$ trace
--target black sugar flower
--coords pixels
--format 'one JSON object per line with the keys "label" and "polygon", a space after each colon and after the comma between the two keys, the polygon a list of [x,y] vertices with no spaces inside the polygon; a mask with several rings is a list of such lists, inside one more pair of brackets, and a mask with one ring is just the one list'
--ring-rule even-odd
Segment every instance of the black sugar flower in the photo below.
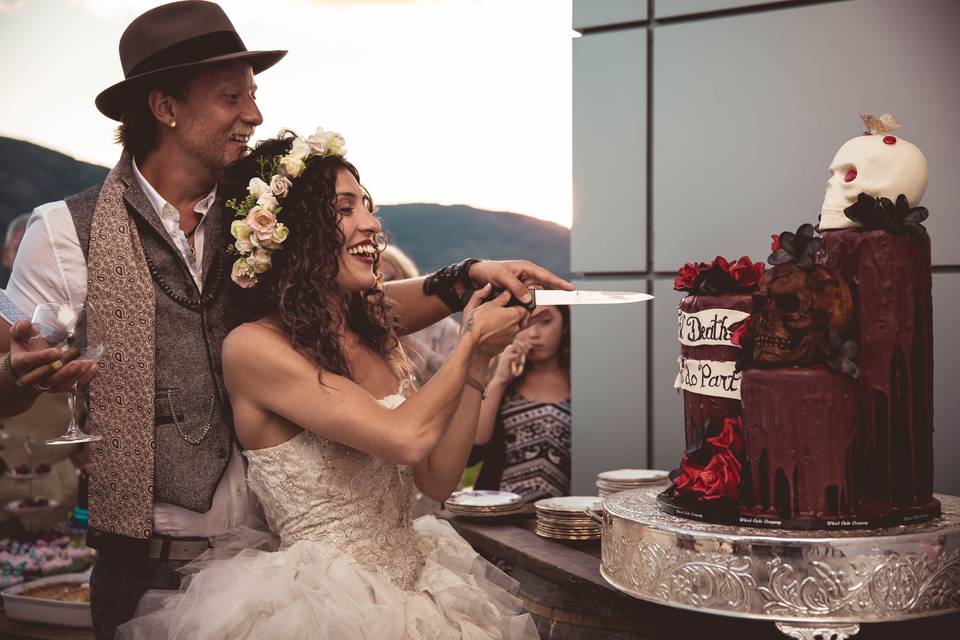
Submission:
{"label": "black sugar flower", "polygon": [[815,236],[815,230],[813,225],[808,223],[800,226],[795,233],[787,231],[780,233],[773,246],[779,245],[770,255],[767,260],[769,264],[776,266],[790,262],[794,262],[803,269],[810,269],[813,265],[813,258],[822,246],[822,240]]}
{"label": "black sugar flower", "polygon": [[928,217],[929,211],[924,207],[910,207],[905,194],[900,194],[897,198],[895,203],[889,199],[884,197],[876,198],[865,193],[860,193],[856,202],[844,210],[845,215],[850,219],[862,225],[864,229],[872,230],[880,229],[893,233],[909,233],[915,235],[923,235],[926,231],[922,224]]}
{"label": "black sugar flower", "polygon": [[859,353],[858,343],[854,340],[844,340],[835,330],[830,330],[821,344],[821,351],[826,355],[826,364],[832,369],[856,379],[859,375],[859,367],[856,361]]}

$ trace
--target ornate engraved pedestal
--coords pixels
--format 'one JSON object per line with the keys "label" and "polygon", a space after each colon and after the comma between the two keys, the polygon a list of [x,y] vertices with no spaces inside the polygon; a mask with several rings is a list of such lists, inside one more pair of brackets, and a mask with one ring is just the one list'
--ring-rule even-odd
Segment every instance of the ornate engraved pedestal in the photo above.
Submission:
{"label": "ornate engraved pedestal", "polygon": [[701,523],[664,514],[657,508],[656,497],[661,488],[633,490],[605,497],[601,573],[612,586],[634,597],[665,605],[730,616],[771,620],[787,636],[803,639],[818,637],[841,640],[859,632],[859,624],[900,620],[960,612],[960,497],[937,495],[942,504],[942,517],[922,524],[855,531],[777,531]]}

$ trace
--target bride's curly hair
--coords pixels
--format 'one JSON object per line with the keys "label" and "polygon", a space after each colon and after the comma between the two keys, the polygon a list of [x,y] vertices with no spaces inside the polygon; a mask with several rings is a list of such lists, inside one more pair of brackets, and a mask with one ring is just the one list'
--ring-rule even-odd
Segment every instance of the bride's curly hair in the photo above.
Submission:
{"label": "bride's curly hair", "polygon": [[[341,217],[336,208],[336,181],[339,170],[347,170],[360,182],[358,170],[341,156],[311,158],[301,176],[293,179],[288,193],[282,200],[281,220],[290,230],[281,250],[273,251],[271,268],[259,275],[256,286],[246,289],[227,283],[230,291],[231,327],[273,314],[290,337],[293,347],[305,355],[322,370],[353,379],[342,341],[346,328],[354,332],[366,346],[383,355],[400,380],[407,380],[409,369],[397,336],[399,318],[392,303],[384,295],[378,259],[375,263],[376,285],[364,292],[352,293],[339,286],[335,280],[339,272],[339,257],[345,241],[340,225]],[[261,141],[251,153],[237,161],[226,170],[217,196],[224,202],[245,199],[251,178],[260,176],[261,162],[269,167],[274,158],[288,153],[297,134],[284,130],[278,137]],[[221,244],[225,249],[234,242],[226,223]],[[365,204],[373,211],[373,201],[364,187]]]}

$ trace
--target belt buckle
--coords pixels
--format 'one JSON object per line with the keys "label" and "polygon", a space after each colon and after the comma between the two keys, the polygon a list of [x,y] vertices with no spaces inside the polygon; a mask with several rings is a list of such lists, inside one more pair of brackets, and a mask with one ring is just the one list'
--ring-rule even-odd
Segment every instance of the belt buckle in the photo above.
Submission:
{"label": "belt buckle", "polygon": [[211,547],[209,541],[201,538],[193,539],[181,539],[165,537],[155,537],[150,540],[149,558],[163,562],[170,561],[183,561],[192,560]]}

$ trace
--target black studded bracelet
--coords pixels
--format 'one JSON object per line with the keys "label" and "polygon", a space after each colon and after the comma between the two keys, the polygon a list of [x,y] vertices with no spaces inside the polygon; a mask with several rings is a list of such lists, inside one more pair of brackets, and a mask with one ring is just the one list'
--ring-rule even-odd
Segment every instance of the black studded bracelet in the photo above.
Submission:
{"label": "black studded bracelet", "polygon": [[465,290],[473,288],[473,284],[469,277],[469,268],[480,260],[471,258],[440,269],[425,278],[423,284],[423,292],[427,295],[436,295],[454,312],[462,311],[467,302],[462,300],[456,289],[458,284]]}

